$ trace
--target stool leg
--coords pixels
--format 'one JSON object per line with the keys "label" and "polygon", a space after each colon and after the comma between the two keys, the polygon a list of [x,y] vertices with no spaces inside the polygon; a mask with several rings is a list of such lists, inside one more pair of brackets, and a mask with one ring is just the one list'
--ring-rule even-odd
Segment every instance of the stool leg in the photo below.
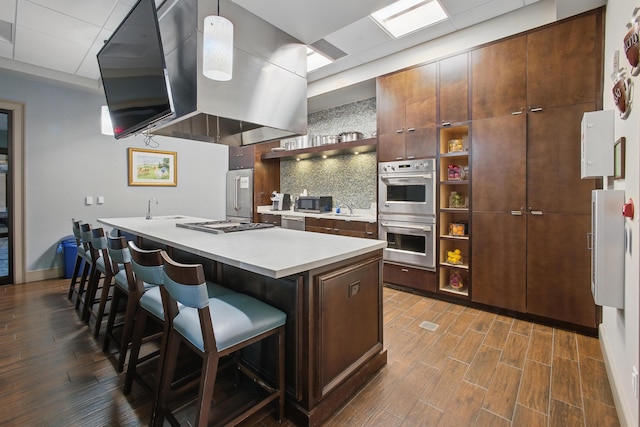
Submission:
{"label": "stool leg", "polygon": [[180,338],[178,334],[169,329],[163,339],[166,343],[166,348],[164,352],[160,354],[160,360],[161,372],[152,415],[152,425],[155,427],[162,427],[165,418],[169,416],[168,411],[167,403],[170,393],[178,355],[180,347]]}
{"label": "stool leg", "polygon": [[203,363],[200,381],[198,398],[197,403],[197,411],[195,423],[196,426],[203,427],[207,426],[209,413],[216,379],[219,359],[217,353],[207,352],[203,354]]}
{"label": "stool leg", "polygon": [[[122,327],[122,334],[120,346],[120,351],[118,365],[118,372],[122,372],[124,368],[127,352],[132,339],[135,318],[138,299],[137,291],[133,296],[131,293],[127,296],[127,305],[126,307],[124,323]],[[114,305],[112,300],[112,310]]]}
{"label": "stool leg", "polygon": [[131,390],[133,382],[143,338],[146,325],[147,315],[146,311],[138,306],[136,317],[130,352],[129,363],[127,369],[123,391],[125,395],[129,394]]}
{"label": "stool leg", "polygon": [[[109,311],[109,315],[107,319],[107,322],[103,344],[103,352],[107,353],[109,350],[110,339],[114,328],[117,311],[113,309]],[[111,305],[117,307],[119,303],[120,299],[121,293],[118,287],[114,285],[114,288]]]}
{"label": "stool leg", "polygon": [[91,276],[92,272],[91,264],[87,262],[85,263],[80,281],[77,300],[76,298],[75,308],[77,311],[80,307],[80,305],[82,298],[85,293],[85,288],[87,284],[88,280]]}
{"label": "stool leg", "polygon": [[[99,303],[98,310],[96,316],[96,323],[94,333],[94,337],[98,338],[101,325],[104,314],[109,296],[113,275],[108,274],[104,277],[102,290]],[[116,310],[117,308],[112,305],[110,310]]]}
{"label": "stool leg", "polygon": [[74,269],[72,274],[68,296],[68,299],[71,300],[74,292],[76,283],[77,283],[81,265],[83,259],[79,256],[77,256],[76,259],[74,266]]}
{"label": "stool leg", "polygon": [[285,333],[285,329],[283,325],[278,334],[278,379],[279,403],[278,421],[281,422],[284,416],[285,396],[285,339],[284,335]]}

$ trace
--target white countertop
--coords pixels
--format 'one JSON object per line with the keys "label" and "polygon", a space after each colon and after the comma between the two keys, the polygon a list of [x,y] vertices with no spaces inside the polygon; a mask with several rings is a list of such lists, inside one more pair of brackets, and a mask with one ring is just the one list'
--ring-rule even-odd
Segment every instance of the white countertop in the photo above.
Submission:
{"label": "white countertop", "polygon": [[200,222],[214,220],[210,218],[201,218],[178,215],[166,215],[147,220],[143,217],[107,218],[98,219],[99,223],[124,231],[179,249],[272,278],[281,278],[375,251],[386,247],[385,241],[318,233],[313,233],[276,227],[236,232],[225,234],[216,234],[176,227],[176,223]]}
{"label": "white countertop", "polygon": [[375,214],[372,214],[370,210],[360,209],[354,209],[354,214],[350,215],[346,213],[336,214],[335,212],[327,213],[315,213],[299,212],[291,210],[285,210],[281,211],[273,210],[271,205],[257,206],[257,213],[262,214],[269,214],[294,217],[307,217],[331,219],[335,219],[347,221],[351,221],[368,222],[372,223],[377,221]]}

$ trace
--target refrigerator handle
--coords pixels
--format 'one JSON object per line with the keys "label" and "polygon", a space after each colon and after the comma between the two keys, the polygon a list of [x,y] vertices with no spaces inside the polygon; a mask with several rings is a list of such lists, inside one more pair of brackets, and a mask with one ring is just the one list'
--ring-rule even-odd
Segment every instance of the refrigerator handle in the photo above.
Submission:
{"label": "refrigerator handle", "polygon": [[235,177],[234,194],[234,209],[237,211],[241,210],[238,204],[238,189],[240,178],[241,177]]}

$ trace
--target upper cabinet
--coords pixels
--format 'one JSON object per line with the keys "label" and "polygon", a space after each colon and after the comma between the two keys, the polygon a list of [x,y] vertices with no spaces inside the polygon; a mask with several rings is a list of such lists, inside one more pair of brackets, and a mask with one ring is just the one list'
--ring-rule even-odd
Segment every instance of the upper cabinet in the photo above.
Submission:
{"label": "upper cabinet", "polygon": [[436,104],[437,71],[436,64],[432,63],[381,77],[377,79],[377,114],[379,139],[378,144],[378,161],[391,161],[407,159],[435,157],[437,140],[436,131]]}
{"label": "upper cabinet", "polygon": [[465,122],[469,120],[469,97],[468,52],[454,56],[439,61],[439,114],[440,124],[446,126],[455,123]]}
{"label": "upper cabinet", "polygon": [[471,99],[473,120],[495,117],[511,114],[522,114],[525,110],[527,103],[527,89],[526,85],[527,75],[527,36],[520,36],[474,50],[471,54],[472,62],[472,82]]}
{"label": "upper cabinet", "polygon": [[530,111],[591,102],[596,102],[600,93],[601,69],[598,65],[601,61],[601,39],[597,38],[601,33],[598,28],[601,24],[602,14],[591,13],[571,20],[527,34],[527,78],[528,104]]}

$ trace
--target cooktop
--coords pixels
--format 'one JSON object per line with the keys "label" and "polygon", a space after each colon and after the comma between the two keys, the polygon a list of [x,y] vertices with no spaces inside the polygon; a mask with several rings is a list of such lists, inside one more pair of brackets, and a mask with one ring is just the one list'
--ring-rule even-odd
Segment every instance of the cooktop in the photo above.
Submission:
{"label": "cooktop", "polygon": [[217,234],[221,234],[242,231],[252,230],[273,227],[273,224],[257,223],[242,223],[230,220],[213,220],[213,221],[186,223],[177,223],[176,226],[178,227],[207,232]]}

